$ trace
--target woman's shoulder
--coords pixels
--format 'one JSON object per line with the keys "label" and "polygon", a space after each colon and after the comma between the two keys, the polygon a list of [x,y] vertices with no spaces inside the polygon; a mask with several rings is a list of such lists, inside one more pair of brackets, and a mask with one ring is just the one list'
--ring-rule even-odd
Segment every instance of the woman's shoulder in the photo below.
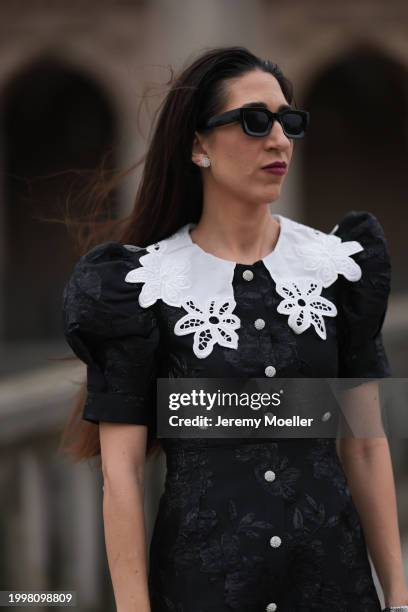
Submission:
{"label": "woman's shoulder", "polygon": [[124,244],[118,241],[109,241],[97,244],[84,253],[76,263],[63,291],[63,309],[65,321],[81,322],[82,327],[102,332],[105,326],[124,325],[124,321],[131,321],[137,318],[143,324],[154,317],[153,306],[161,296],[163,285],[168,286],[169,303],[179,304],[171,297],[171,287],[173,282],[164,283],[168,277],[173,278],[177,271],[177,264],[184,261],[187,265],[189,260],[190,242],[187,234],[190,224],[185,224],[167,237],[144,246],[133,244]]}
{"label": "woman's shoulder", "polygon": [[83,254],[76,262],[66,285],[66,289],[74,289],[79,293],[90,296],[96,300],[106,297],[111,293],[121,293],[124,287],[123,282],[127,273],[135,267],[140,265],[140,258],[147,252],[145,247],[140,247],[136,245],[125,245],[115,241],[110,241],[95,245]]}
{"label": "woman's shoulder", "polygon": [[328,287],[336,281],[336,288],[339,293],[339,300],[356,314],[375,312],[378,308],[382,309],[390,291],[391,275],[391,262],[388,245],[383,226],[377,217],[370,211],[349,210],[337,222],[330,232],[325,232],[309,226],[295,223],[295,227],[302,228],[302,237],[297,252],[302,258],[302,265],[304,269],[318,272],[317,278],[321,281],[323,287]]}
{"label": "woman's shoulder", "polygon": [[371,211],[357,211],[351,210],[346,213],[338,222],[332,230],[333,234],[340,237],[343,241],[358,240],[362,246],[362,251],[365,251],[365,256],[359,256],[366,259],[371,255],[375,254],[384,258],[388,257],[388,247],[384,229],[378,218]]}
{"label": "woman's shoulder", "polygon": [[372,212],[350,210],[339,219],[331,231],[326,232],[309,225],[290,219],[286,219],[287,232],[289,236],[290,249],[295,251],[302,269],[313,274],[322,283],[323,287],[328,287],[339,278],[354,283],[360,281],[363,275],[366,279],[374,274],[379,281],[385,273],[390,271],[390,258],[384,230],[378,218]]}
{"label": "woman's shoulder", "polygon": [[362,271],[354,282],[348,282],[347,275],[347,267],[343,272],[339,285],[339,311],[343,332],[347,334],[350,345],[361,345],[377,335],[382,327],[386,314],[391,287],[391,262],[388,245],[384,229],[380,221],[373,213],[366,211],[350,211],[339,220],[334,229],[334,234],[346,243],[355,242],[361,245],[361,249],[353,256],[354,262]]}
{"label": "woman's shoulder", "polygon": [[[384,229],[378,218],[372,213],[368,211],[356,211],[352,210],[345,214],[338,222],[333,230],[333,235],[337,236],[345,245],[354,243],[360,245],[360,249],[353,256],[354,262],[360,267],[361,273],[357,279],[358,283],[357,288],[364,289],[368,292],[375,291],[388,293],[390,289],[391,271],[391,261],[388,244]],[[347,268],[345,268],[344,275],[347,280]]]}
{"label": "woman's shoulder", "polygon": [[[141,314],[144,309],[148,310],[140,301],[140,288],[125,281],[129,274],[141,266],[141,258],[147,254],[147,247],[121,243],[117,241],[110,241],[95,245],[83,254],[76,263],[63,289],[63,314],[66,330],[79,325],[82,330],[102,335],[114,329],[124,329],[129,322],[134,322],[137,316],[142,323]],[[146,315],[143,320],[147,321]]]}
{"label": "woman's shoulder", "polygon": [[299,239],[308,240],[319,239],[323,240],[330,236],[336,236],[343,241],[359,240],[360,238],[367,243],[376,240],[383,245],[386,242],[384,230],[378,218],[370,211],[364,211],[349,210],[339,219],[331,230],[326,232],[316,227],[282,215],[278,215],[285,222],[286,230],[293,235],[298,234]]}

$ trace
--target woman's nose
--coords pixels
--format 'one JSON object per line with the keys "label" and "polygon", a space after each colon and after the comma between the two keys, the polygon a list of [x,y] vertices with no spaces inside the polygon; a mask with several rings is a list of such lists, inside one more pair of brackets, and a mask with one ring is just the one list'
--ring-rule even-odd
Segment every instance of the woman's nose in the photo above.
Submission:
{"label": "woman's nose", "polygon": [[266,136],[268,144],[276,146],[279,145],[283,147],[288,147],[291,143],[290,139],[286,136],[281,125],[279,121],[275,119],[272,126],[270,133]]}

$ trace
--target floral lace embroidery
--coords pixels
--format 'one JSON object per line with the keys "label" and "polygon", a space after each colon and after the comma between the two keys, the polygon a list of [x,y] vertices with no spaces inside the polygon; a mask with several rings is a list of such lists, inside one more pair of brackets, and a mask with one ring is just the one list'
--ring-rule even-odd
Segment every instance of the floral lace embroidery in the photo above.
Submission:
{"label": "floral lace embroidery", "polygon": [[147,247],[148,254],[142,256],[139,261],[143,264],[138,268],[132,270],[125,276],[125,281],[135,283],[140,282],[144,283],[139,296],[139,302],[141,306],[145,308],[153,304],[160,298],[169,305],[174,306],[180,306],[182,301],[182,294],[183,290],[187,289],[192,285],[189,279],[190,267],[190,263],[188,259],[175,261],[170,258],[164,258],[163,254],[166,250],[166,244],[162,242]]}
{"label": "floral lace embroidery", "polygon": [[323,315],[330,316],[336,316],[337,312],[336,306],[328,300],[320,295],[322,287],[320,282],[310,278],[293,280],[284,279],[276,282],[276,290],[278,294],[285,298],[278,305],[277,310],[280,314],[289,314],[288,322],[289,326],[298,334],[304,332],[312,324],[318,334],[322,339],[326,339],[326,330]]}
{"label": "floral lace embroidery", "polygon": [[338,274],[342,274],[350,281],[357,281],[361,278],[362,272],[360,266],[349,256],[363,250],[362,245],[357,241],[342,241],[340,237],[330,234],[325,234],[317,230],[312,230],[310,233],[314,238],[308,244],[296,247],[296,252],[302,259],[306,270],[316,271],[324,287],[327,287],[337,280]]}
{"label": "floral lace embroidery", "polygon": [[228,299],[216,298],[208,300],[204,308],[201,308],[191,296],[184,301],[183,307],[188,313],[178,320],[174,328],[174,333],[179,336],[194,333],[194,337],[193,352],[200,358],[205,358],[212,352],[213,346],[217,343],[222,346],[236,349],[238,345],[238,334],[234,331],[240,327],[240,321],[238,317],[232,313],[236,304],[234,300]]}

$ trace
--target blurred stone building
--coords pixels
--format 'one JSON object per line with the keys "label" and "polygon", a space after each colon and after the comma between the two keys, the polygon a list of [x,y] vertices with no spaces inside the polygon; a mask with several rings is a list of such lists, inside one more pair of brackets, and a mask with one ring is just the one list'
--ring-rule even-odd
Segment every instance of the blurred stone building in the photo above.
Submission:
{"label": "blurred stone building", "polygon": [[[62,225],[42,222],[41,217],[59,217],[65,197],[75,199],[87,182],[79,172],[94,168],[109,151],[109,163],[127,168],[143,154],[148,141],[149,121],[170,77],[170,67],[178,69],[206,48],[216,45],[242,44],[255,53],[278,63],[294,83],[296,105],[311,112],[311,124],[307,139],[296,144],[290,172],[274,210],[328,232],[348,210],[370,210],[380,219],[388,238],[393,266],[392,294],[383,334],[395,377],[407,377],[408,314],[407,165],[408,131],[408,4],[401,0],[344,0],[340,3],[317,0],[295,0],[283,4],[273,0],[132,0],[71,1],[3,0],[0,6],[0,276],[0,542],[0,589],[75,589],[80,612],[114,609],[103,543],[101,478],[98,468],[87,464],[74,467],[55,453],[60,433],[85,370],[80,364],[62,364],[51,360],[70,353],[61,333],[61,292],[77,256]],[[408,440],[391,440],[398,492],[401,527],[406,538],[408,527]],[[151,533],[164,465],[150,465],[152,476],[146,502],[148,529]],[[114,197],[118,216],[130,210],[139,174],[133,174]],[[142,130],[138,130],[138,107],[147,85],[153,85],[140,117]]]}

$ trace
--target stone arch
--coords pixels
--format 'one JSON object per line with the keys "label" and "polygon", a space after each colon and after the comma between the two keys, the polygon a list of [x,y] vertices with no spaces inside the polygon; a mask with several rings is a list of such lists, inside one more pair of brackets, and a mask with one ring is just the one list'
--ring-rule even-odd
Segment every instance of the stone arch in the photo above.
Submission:
{"label": "stone arch", "polygon": [[305,222],[329,231],[347,210],[369,210],[377,216],[383,225],[387,235],[393,260],[393,290],[406,290],[406,276],[402,264],[408,255],[408,250],[405,232],[408,222],[408,210],[406,206],[405,167],[408,152],[406,66],[375,46],[368,44],[360,44],[345,52],[315,74],[305,91],[301,104],[311,112],[311,122],[308,136],[303,143],[301,173]]}
{"label": "stone arch", "polygon": [[84,170],[93,170],[104,158],[108,167],[116,163],[117,121],[111,96],[89,73],[52,54],[45,53],[32,60],[12,76],[3,91],[3,152],[4,176],[3,253],[6,264],[4,272],[4,298],[2,314],[2,337],[7,342],[24,342],[57,339],[61,334],[61,292],[72,263],[67,255],[70,247],[64,226],[40,221],[41,217],[51,218],[60,217],[64,198],[70,195],[74,202],[76,194],[86,186],[86,176],[80,174]]}

